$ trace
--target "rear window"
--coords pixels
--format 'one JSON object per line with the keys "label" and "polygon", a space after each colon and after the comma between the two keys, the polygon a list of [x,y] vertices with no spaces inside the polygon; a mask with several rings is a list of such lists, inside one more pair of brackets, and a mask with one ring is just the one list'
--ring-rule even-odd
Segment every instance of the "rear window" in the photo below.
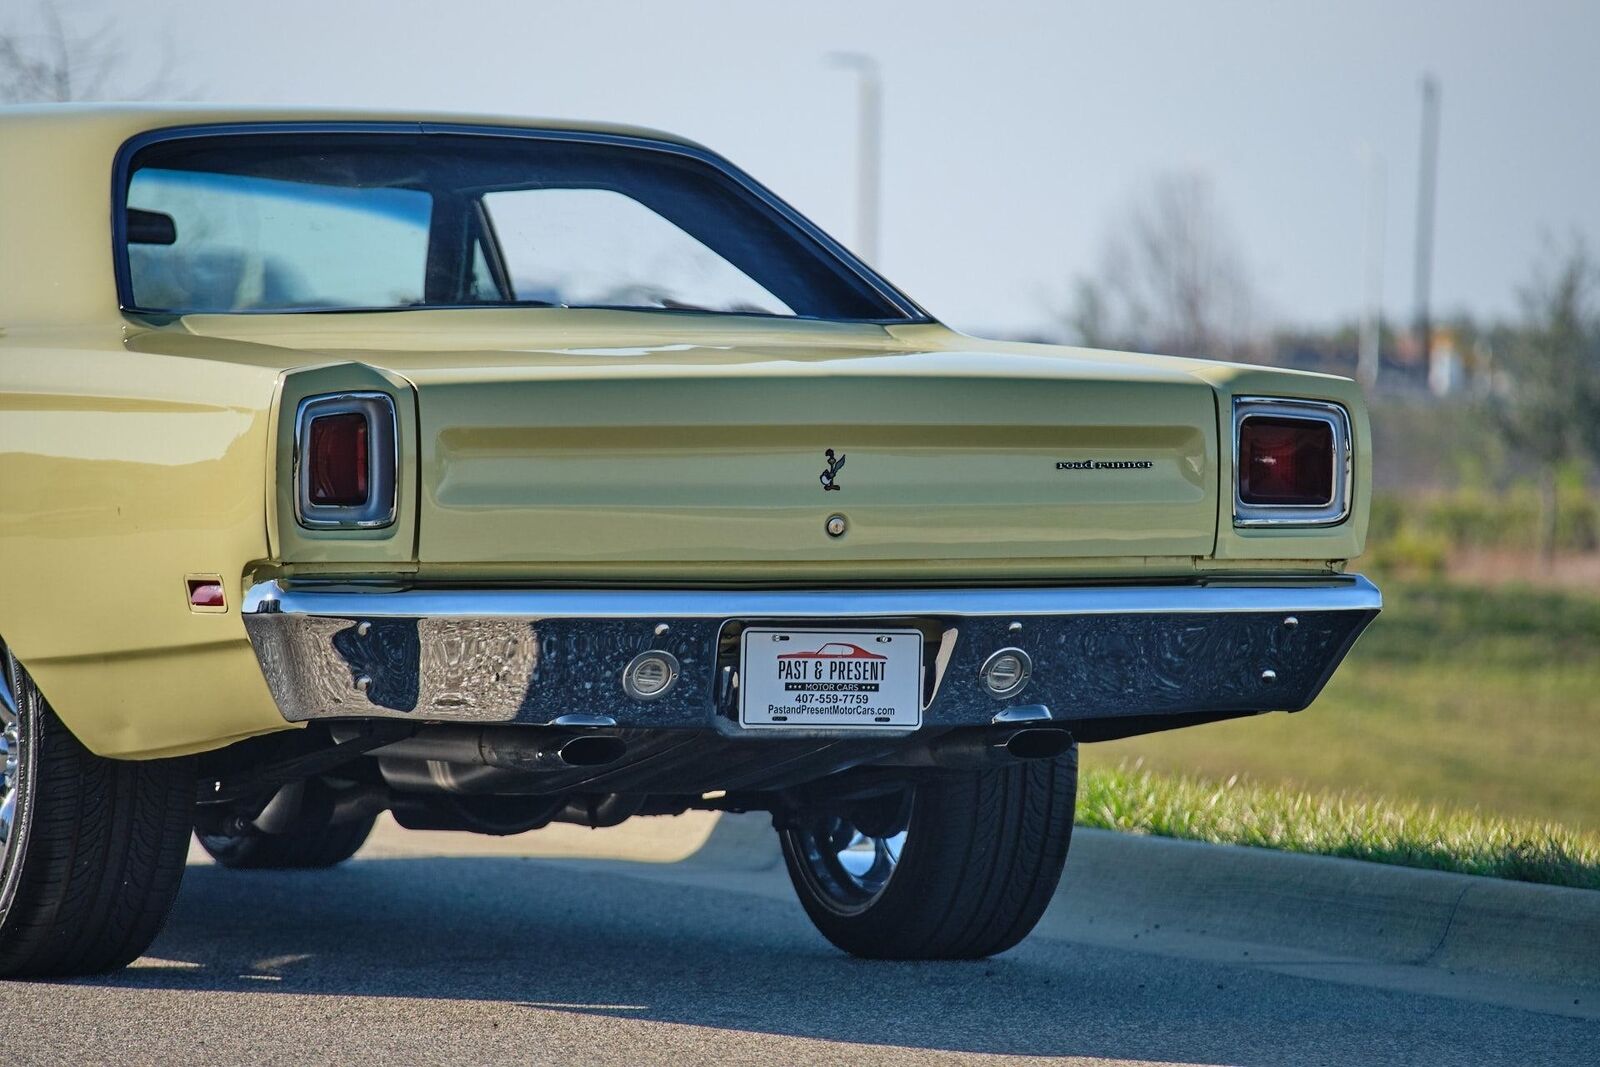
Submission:
{"label": "rear window", "polygon": [[273,132],[173,136],[136,147],[127,160],[119,254],[123,305],[132,310],[173,313],[291,312],[477,306],[595,307],[884,321],[915,318],[912,307],[858,263],[782,211],[767,195],[714,162],[673,146],[576,138],[451,132]]}
{"label": "rear window", "polygon": [[541,188],[487,193],[483,198],[485,216],[501,247],[510,288],[514,298],[583,306],[701,307],[714,310],[777,314],[794,313],[781,299],[689,233],[627,195],[608,189],[574,188]]}
{"label": "rear window", "polygon": [[340,187],[249,176],[146,167],[132,174],[127,205],[135,212],[166,216],[173,221],[163,232],[167,243],[129,242],[127,253],[134,298],[141,307],[218,311],[291,309],[309,307],[395,307],[422,304],[432,203],[428,193],[409,189]]}

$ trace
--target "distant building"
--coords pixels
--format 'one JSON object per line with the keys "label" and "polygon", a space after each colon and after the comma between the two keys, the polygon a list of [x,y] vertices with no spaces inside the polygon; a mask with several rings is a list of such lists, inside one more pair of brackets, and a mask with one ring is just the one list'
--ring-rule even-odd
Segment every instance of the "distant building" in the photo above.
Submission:
{"label": "distant building", "polygon": [[1437,396],[1443,397],[1459,393],[1466,385],[1466,368],[1461,354],[1458,348],[1454,331],[1446,328],[1433,330],[1432,341],[1429,352],[1428,381],[1430,391]]}

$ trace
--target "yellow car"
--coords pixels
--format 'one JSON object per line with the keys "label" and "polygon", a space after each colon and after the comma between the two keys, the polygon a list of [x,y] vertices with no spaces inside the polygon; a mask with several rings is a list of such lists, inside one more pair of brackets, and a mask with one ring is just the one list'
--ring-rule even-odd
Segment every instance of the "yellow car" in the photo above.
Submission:
{"label": "yellow car", "polygon": [[515,834],[560,821],[596,826],[695,809],[771,812],[798,895],[823,936],[858,956],[978,958],[1016,944],[1051,897],[1068,851],[1078,744],[1310,704],[1381,603],[1375,587],[1345,569],[1364,543],[1372,452],[1359,391],[1345,379],[1202,361],[971,339],[950,330],[765,188],[704,147],[651,130],[473,117],[206,108],[64,107],[0,110],[0,624],[5,771],[0,823],[0,974],[84,973],[122,966],[149,946],[177,890],[190,832],[226,867],[326,867],[354,854],[383,810],[405,827]]}

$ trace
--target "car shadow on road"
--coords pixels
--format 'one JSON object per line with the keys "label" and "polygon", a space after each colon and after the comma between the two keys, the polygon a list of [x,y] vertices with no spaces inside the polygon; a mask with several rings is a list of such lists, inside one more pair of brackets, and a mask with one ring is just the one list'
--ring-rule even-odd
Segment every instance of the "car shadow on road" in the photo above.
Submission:
{"label": "car shadow on road", "polygon": [[[193,865],[166,931],[134,969],[82,983],[127,988],[472,1001],[870,1045],[969,1052],[1245,1063],[1298,1061],[1350,1022],[1319,1013],[1314,983],[1246,970],[1170,960],[1038,937],[993,960],[955,963],[885,963],[850,959],[821,941],[792,899],[639,876],[638,865],[552,862],[515,857],[365,859],[319,872],[243,872]],[[1341,1063],[1391,1062],[1398,1051],[1392,1037],[1366,1054],[1349,1035],[1335,1059]],[[1487,1029],[1507,1022],[1479,1008],[1479,1023]],[[1383,993],[1359,991],[1350,996],[1371,998],[1376,1012]],[[782,876],[729,872],[729,879]]]}

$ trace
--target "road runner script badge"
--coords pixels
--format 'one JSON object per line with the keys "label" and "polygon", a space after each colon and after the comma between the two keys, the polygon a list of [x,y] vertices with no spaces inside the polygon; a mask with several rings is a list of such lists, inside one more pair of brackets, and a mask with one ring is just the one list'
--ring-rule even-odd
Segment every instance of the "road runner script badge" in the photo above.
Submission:
{"label": "road runner script badge", "polygon": [[1116,460],[1102,461],[1078,460],[1076,461],[1057,461],[1055,466],[1057,471],[1072,470],[1144,470],[1153,468],[1153,461],[1133,460]]}

